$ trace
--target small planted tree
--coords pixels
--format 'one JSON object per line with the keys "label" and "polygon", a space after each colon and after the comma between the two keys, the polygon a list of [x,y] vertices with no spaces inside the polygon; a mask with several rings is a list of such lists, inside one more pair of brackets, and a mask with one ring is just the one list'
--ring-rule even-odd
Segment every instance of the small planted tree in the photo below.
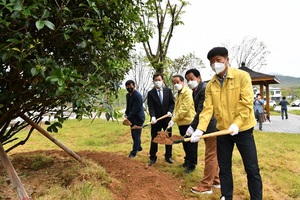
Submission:
{"label": "small planted tree", "polygon": [[[23,113],[35,122],[39,122],[47,112],[59,120],[48,127],[48,131],[55,131],[67,117],[64,112],[68,106],[70,112],[74,112],[79,120],[85,115],[91,116],[92,111],[100,111],[99,108],[105,108],[110,96],[115,95],[119,84],[130,67],[129,58],[129,52],[132,48],[136,37],[139,33],[135,28],[140,21],[139,16],[139,8],[130,0],[114,1],[97,1],[85,0],[63,1],[42,1],[34,0],[28,1],[13,0],[9,1],[1,1],[0,20],[0,56],[1,60],[0,75],[0,140],[2,144],[11,142],[16,133],[29,124],[21,120],[10,127],[12,120],[16,119]],[[19,145],[25,143],[21,141]]]}
{"label": "small planted tree", "polygon": [[[38,125],[46,113],[58,120],[48,126],[48,131],[55,132],[69,116],[65,111],[68,107],[70,112],[75,113],[79,120],[85,115],[92,117],[92,112],[97,112],[99,116],[102,109],[109,108],[108,105],[110,97],[117,94],[119,84],[130,67],[129,54],[134,45],[136,36],[142,34],[134,27],[141,27],[139,15],[140,9],[136,1],[126,0],[111,1],[103,0],[76,0],[68,1],[62,0],[48,1],[30,0],[26,1],[16,0],[0,1],[0,127],[0,158],[7,170],[19,195],[20,199],[28,199],[26,192],[22,190],[18,180],[10,165],[2,146],[15,140],[15,145],[5,151],[6,152],[27,141],[33,129],[37,129],[52,141],[62,145]],[[29,124],[34,128],[29,129],[28,136],[23,140],[18,140],[17,133]],[[110,109],[107,116],[108,120],[113,113]]]}

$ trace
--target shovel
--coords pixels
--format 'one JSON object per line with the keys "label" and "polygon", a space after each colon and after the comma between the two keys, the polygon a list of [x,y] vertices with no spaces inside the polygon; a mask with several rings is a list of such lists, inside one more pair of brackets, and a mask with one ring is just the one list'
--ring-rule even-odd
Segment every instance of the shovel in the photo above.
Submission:
{"label": "shovel", "polygon": [[[144,128],[149,125],[150,125],[154,123],[150,122],[148,123],[147,123],[142,126],[139,126],[135,125],[130,129],[140,129]],[[166,114],[157,119],[157,121],[161,120],[165,118],[169,117],[169,114]]]}
{"label": "shovel", "polygon": [[[154,141],[153,139],[153,142],[161,144],[172,145],[172,144],[176,144],[184,142],[190,142],[191,140],[191,138],[184,138],[177,140],[172,141],[170,138],[162,137],[156,137],[158,138]],[[233,131],[231,130],[227,130],[227,129],[225,130],[218,131],[211,133],[202,135],[201,137],[200,135],[201,140],[203,138],[215,137],[218,136],[225,135],[233,133]]]}

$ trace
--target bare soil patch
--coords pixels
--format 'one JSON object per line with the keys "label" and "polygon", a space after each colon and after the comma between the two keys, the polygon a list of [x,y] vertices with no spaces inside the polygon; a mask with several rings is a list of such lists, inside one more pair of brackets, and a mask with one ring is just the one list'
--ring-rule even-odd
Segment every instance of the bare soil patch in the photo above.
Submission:
{"label": "bare soil patch", "polygon": [[[106,171],[113,180],[108,187],[113,194],[116,200],[129,200],[142,199],[161,200],[159,199],[169,200],[192,199],[189,197],[184,197],[182,191],[181,184],[182,186],[181,180],[177,179],[166,173],[154,167],[148,167],[147,164],[137,160],[128,158],[125,156],[117,153],[82,151],[77,153],[83,158],[91,160],[99,164],[106,169]],[[52,186],[58,183],[62,185],[67,184],[65,179],[63,180],[60,175],[74,163],[74,159],[64,152],[62,151],[55,150],[53,151],[47,151],[29,152],[11,155],[10,158],[28,194],[32,197],[37,197],[43,194]],[[32,154],[41,153],[55,157],[54,161],[43,167],[44,169],[34,170],[30,164],[30,160],[14,160],[15,155],[16,156]],[[16,193],[13,189],[8,177],[2,165],[0,167],[0,175],[4,181],[0,183],[1,187],[0,194],[0,199],[12,199],[10,200],[18,199]]]}

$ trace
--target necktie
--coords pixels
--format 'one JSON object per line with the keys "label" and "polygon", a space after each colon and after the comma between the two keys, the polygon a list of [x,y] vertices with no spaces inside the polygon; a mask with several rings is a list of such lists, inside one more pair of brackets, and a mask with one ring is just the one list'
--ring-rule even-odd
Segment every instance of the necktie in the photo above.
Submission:
{"label": "necktie", "polygon": [[161,90],[156,90],[158,91],[158,95],[161,103],[163,102],[162,93],[161,95]]}

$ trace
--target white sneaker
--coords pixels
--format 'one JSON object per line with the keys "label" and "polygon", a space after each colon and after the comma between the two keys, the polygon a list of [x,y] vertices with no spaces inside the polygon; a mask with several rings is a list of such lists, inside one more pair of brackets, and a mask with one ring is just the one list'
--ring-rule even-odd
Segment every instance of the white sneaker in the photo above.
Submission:
{"label": "white sneaker", "polygon": [[221,200],[225,200],[225,197],[223,196],[219,199]]}
{"label": "white sneaker", "polygon": [[202,188],[193,187],[192,189],[191,187],[191,192],[195,194],[212,194],[213,193],[212,189],[208,190],[206,190]]}
{"label": "white sneaker", "polygon": [[216,184],[212,185],[212,186],[219,189],[220,187],[221,189],[221,185],[219,184]]}

